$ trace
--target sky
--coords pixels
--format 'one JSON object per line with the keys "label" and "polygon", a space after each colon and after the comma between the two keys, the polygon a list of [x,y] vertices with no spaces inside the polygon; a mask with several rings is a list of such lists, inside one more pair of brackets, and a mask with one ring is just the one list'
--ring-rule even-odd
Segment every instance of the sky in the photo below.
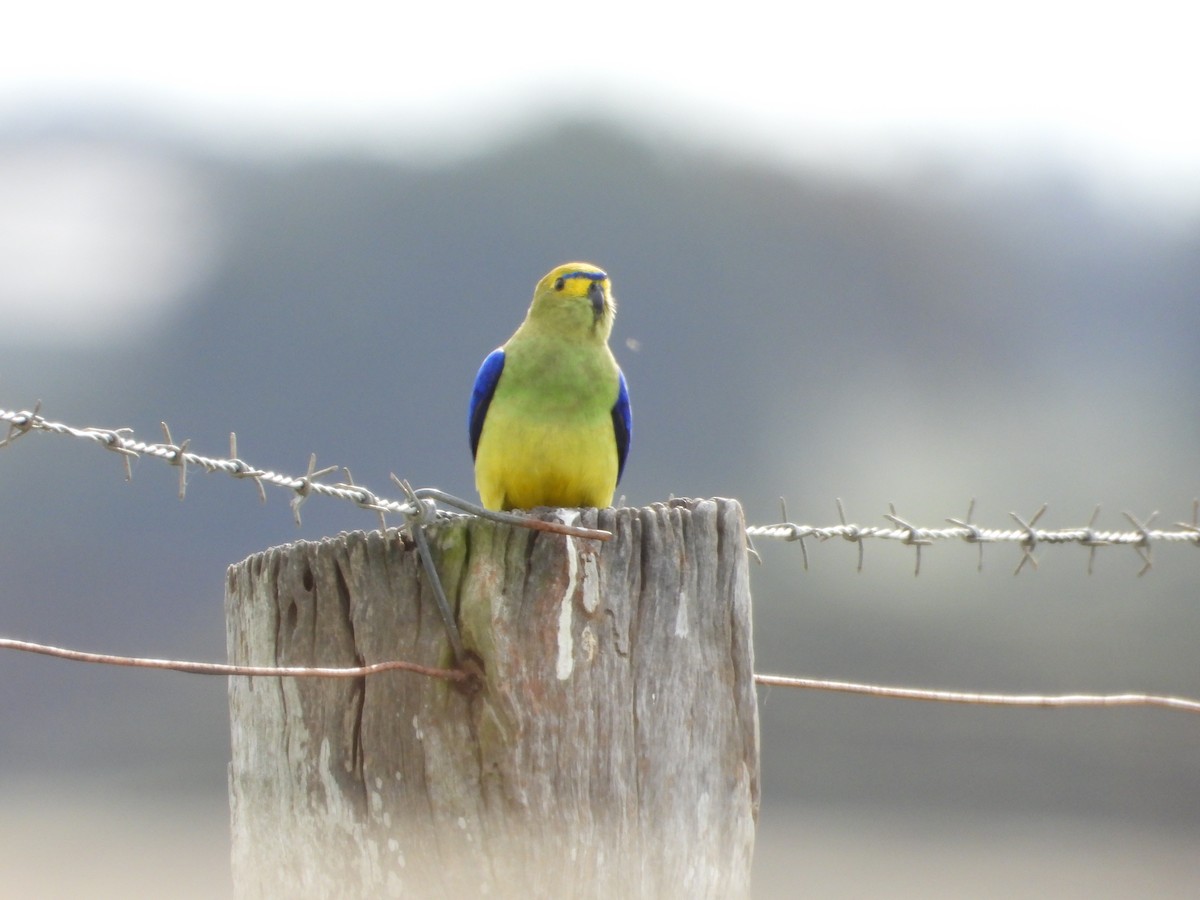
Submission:
{"label": "sky", "polygon": [[823,4],[746,1],[700,13],[694,4],[617,0],[586,7],[536,0],[474,5],[348,2],[306,8],[293,3],[214,0],[200,6],[121,0],[101,4],[48,0],[9,12],[0,39],[0,116],[45,104],[109,104],[151,111],[229,141],[364,142],[416,150],[420,144],[467,146],[552,109],[612,111],[755,154],[886,167],[928,149],[1003,156],[1044,154],[1165,200],[1200,197],[1200,118],[1194,114],[1200,59],[1194,48],[1197,15],[1187,2],[1093,3],[1015,0],[1002,3],[856,0]]}

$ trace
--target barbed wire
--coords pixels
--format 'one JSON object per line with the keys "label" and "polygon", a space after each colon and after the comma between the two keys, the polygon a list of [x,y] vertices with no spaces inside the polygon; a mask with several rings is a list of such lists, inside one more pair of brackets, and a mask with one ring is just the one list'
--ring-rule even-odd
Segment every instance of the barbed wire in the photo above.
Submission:
{"label": "barbed wire", "polygon": [[[406,481],[391,476],[405,495],[405,500],[388,499],[355,482],[348,467],[317,467],[317,454],[311,454],[305,475],[299,476],[254,467],[238,456],[236,433],[230,433],[230,451],[227,457],[204,456],[189,450],[190,439],[176,443],[167,424],[162,421],[163,442],[139,440],[130,428],[78,427],[42,418],[40,401],[32,410],[0,410],[0,421],[9,424],[7,433],[0,443],[2,449],[32,431],[83,439],[122,456],[127,481],[132,479],[131,459],[146,456],[179,468],[179,498],[185,497],[189,466],[255,482],[261,500],[266,500],[265,484],[293,492],[290,507],[299,526],[301,505],[315,493],[377,513],[384,528],[387,514],[401,515],[408,525],[417,520],[424,524],[471,514],[525,527],[597,540],[610,540],[610,532],[493,511],[434,488],[412,488]],[[1037,527],[1048,506],[1043,505],[1029,517],[1009,513],[1016,527],[996,527],[973,523],[975,500],[971,500],[965,518],[947,517],[947,526],[927,527],[916,525],[899,515],[893,505],[885,515],[888,525],[862,525],[847,521],[844,506],[838,499],[838,524],[821,526],[792,523],[783,504],[781,523],[747,526],[747,536],[799,543],[804,569],[809,569],[808,538],[825,541],[838,537],[858,545],[858,570],[862,571],[865,544],[872,540],[897,542],[915,548],[915,574],[920,574],[922,548],[943,541],[957,541],[978,546],[978,569],[982,571],[985,544],[1014,544],[1022,551],[1014,573],[1039,567],[1035,549],[1072,543],[1089,549],[1087,572],[1092,574],[1096,551],[1102,547],[1132,547],[1142,563],[1138,575],[1144,575],[1153,566],[1152,545],[1159,542],[1200,545],[1200,503],[1193,501],[1192,522],[1178,522],[1166,529],[1152,527],[1159,514],[1155,512],[1143,520],[1127,512],[1123,514],[1131,527],[1127,531],[1097,528],[1100,506],[1096,507],[1087,525],[1054,529]],[[340,470],[346,480],[332,483],[320,480]],[[437,507],[440,502],[454,511]]]}
{"label": "barbed wire", "polygon": [[982,572],[984,544],[1009,543],[1019,545],[1021,556],[1013,574],[1018,574],[1027,566],[1037,570],[1038,561],[1033,550],[1041,546],[1076,544],[1089,549],[1087,572],[1092,575],[1096,551],[1101,547],[1126,546],[1134,549],[1142,563],[1138,576],[1144,575],[1153,566],[1152,547],[1153,542],[1188,543],[1200,548],[1200,501],[1193,501],[1192,522],[1177,522],[1171,529],[1151,528],[1159,513],[1155,511],[1143,521],[1128,512],[1122,513],[1133,528],[1126,531],[1102,530],[1095,527],[1102,507],[1096,506],[1087,525],[1055,529],[1040,528],[1036,525],[1048,508],[1045,503],[1031,516],[1023,517],[1014,512],[1009,514],[1019,528],[996,528],[973,523],[975,500],[971,499],[965,519],[947,518],[948,527],[928,528],[915,525],[898,515],[893,504],[884,516],[891,525],[865,526],[847,522],[842,500],[837,499],[840,524],[820,527],[789,522],[784,504],[781,523],[747,527],[747,535],[799,543],[805,570],[810,566],[806,539],[813,538],[823,542],[837,537],[858,545],[857,571],[863,570],[864,544],[870,540],[895,541],[915,548],[915,575],[920,574],[922,548],[938,541],[959,541],[978,546],[978,570]]}
{"label": "barbed wire", "polygon": [[[981,693],[911,688],[769,674],[754,673],[753,681],[761,686],[849,693],[886,698],[970,705],[995,705],[1013,707],[1057,708],[1147,706],[1200,714],[1200,701],[1182,697],[1129,692],[1117,694],[1027,694]],[[78,662],[125,667],[175,671],[187,674],[214,675],[230,677],[359,678],[391,671],[405,671],[422,676],[466,683],[479,674],[467,669],[445,669],[399,660],[347,667],[255,666],[111,655],[71,649],[19,640],[0,638],[0,649],[10,649]]]}
{"label": "barbed wire", "polygon": [[[547,531],[596,540],[609,540],[613,536],[606,531],[535,519],[517,514],[493,511],[434,488],[412,489],[406,481],[391,476],[407,497],[403,502],[385,498],[356,483],[348,467],[330,466],[316,469],[317,454],[311,453],[305,475],[297,476],[256,468],[238,457],[236,433],[230,432],[230,453],[228,457],[205,456],[188,450],[190,439],[176,445],[166,421],[160,423],[164,436],[164,442],[148,442],[136,438],[132,428],[78,427],[46,419],[40,415],[40,400],[32,410],[15,411],[0,409],[0,422],[8,422],[8,431],[0,443],[0,450],[29,433],[53,434],[85,440],[122,456],[127,481],[133,480],[130,460],[146,456],[179,468],[179,499],[186,496],[188,466],[197,467],[209,473],[222,473],[237,479],[250,479],[256,484],[261,500],[266,501],[265,484],[289,490],[294,494],[290,504],[296,524],[301,525],[300,507],[312,495],[316,494],[351,503],[379,515],[381,527],[386,529],[386,514],[398,514],[408,523],[416,520],[429,525],[431,516],[448,520],[465,514],[484,517],[530,529]],[[346,482],[328,483],[319,480],[341,469]],[[436,508],[436,502],[457,508],[458,512]]]}

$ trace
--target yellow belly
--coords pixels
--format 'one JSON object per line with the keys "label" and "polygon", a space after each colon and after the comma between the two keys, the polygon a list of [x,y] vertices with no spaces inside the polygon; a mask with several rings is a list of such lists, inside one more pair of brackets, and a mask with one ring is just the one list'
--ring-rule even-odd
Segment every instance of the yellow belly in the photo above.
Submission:
{"label": "yellow belly", "polygon": [[515,422],[490,415],[482,431],[476,455],[476,485],[484,506],[490,509],[527,509],[539,506],[570,507],[605,507],[611,505],[617,481],[617,456],[612,423],[608,417],[593,422],[541,423]]}

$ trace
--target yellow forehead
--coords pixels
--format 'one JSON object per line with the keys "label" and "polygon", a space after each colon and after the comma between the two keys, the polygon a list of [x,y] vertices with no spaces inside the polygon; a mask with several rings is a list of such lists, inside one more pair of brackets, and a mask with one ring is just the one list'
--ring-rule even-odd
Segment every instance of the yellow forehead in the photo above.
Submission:
{"label": "yellow forehead", "polygon": [[574,262],[558,266],[545,275],[538,285],[538,293],[555,290],[558,282],[562,279],[562,291],[575,295],[584,295],[593,282],[607,282],[608,277],[605,271],[594,265],[583,262]]}

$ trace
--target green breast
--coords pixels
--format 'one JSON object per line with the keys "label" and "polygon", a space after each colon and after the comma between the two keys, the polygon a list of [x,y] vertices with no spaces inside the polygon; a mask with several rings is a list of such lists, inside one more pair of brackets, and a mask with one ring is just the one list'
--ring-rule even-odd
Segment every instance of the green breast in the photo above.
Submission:
{"label": "green breast", "polygon": [[591,421],[609,417],[618,393],[618,368],[606,344],[598,343],[581,346],[559,340],[537,337],[515,338],[506,346],[505,366],[493,401],[517,417],[534,420]]}

